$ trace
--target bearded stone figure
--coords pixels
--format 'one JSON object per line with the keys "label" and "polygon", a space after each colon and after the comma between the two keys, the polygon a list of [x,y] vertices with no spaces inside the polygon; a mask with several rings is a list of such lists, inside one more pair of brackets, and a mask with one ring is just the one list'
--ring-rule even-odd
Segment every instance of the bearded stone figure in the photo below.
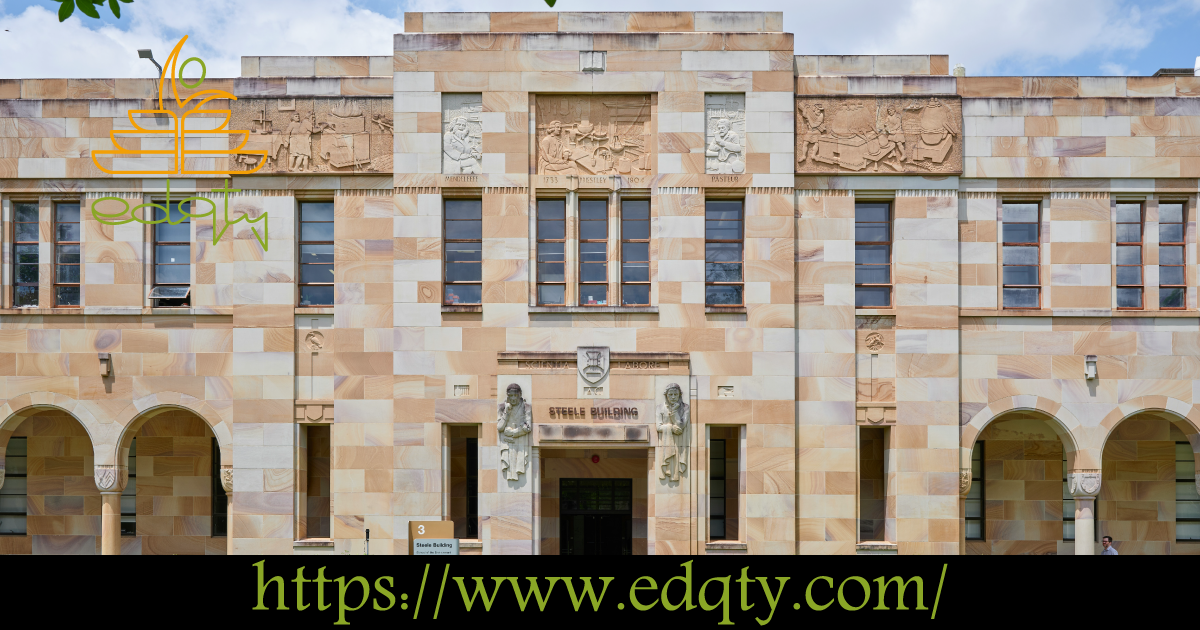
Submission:
{"label": "bearded stone figure", "polygon": [[657,406],[657,429],[659,433],[658,464],[660,471],[660,479],[678,481],[687,472],[688,464],[690,405],[684,402],[681,387],[673,382],[664,389],[665,402]]}
{"label": "bearded stone figure", "polygon": [[518,481],[520,474],[526,473],[531,449],[531,440],[530,436],[532,424],[531,406],[523,399],[521,387],[514,383],[506,388],[506,400],[499,405],[497,427],[500,450],[501,473],[508,481]]}

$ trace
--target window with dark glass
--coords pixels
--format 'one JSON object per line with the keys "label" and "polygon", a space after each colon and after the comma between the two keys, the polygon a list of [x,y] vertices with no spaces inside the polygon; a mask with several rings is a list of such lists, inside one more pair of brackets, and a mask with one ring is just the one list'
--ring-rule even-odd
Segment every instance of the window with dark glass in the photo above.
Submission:
{"label": "window with dark glass", "polygon": [[709,479],[710,511],[709,538],[713,540],[722,540],[726,538],[726,526],[725,457],[726,440],[722,439],[710,439]]}
{"label": "window with dark glass", "polygon": [[446,199],[444,203],[445,233],[444,304],[482,304],[482,199]]}
{"label": "window with dark glass", "polygon": [[650,302],[650,267],[649,250],[650,228],[650,202],[646,200],[622,200],[621,207],[621,305],[626,306],[648,306]]}
{"label": "window with dark glass", "polygon": [[861,308],[890,308],[892,304],[891,297],[891,228],[890,204],[877,202],[855,203],[855,306]]}
{"label": "window with dark glass", "polygon": [[0,486],[0,536],[7,535],[23,536],[27,534],[27,463],[28,459],[27,438],[21,437],[10,437],[5,452],[5,480],[3,486]]}
{"label": "window with dark glass", "polygon": [[478,497],[479,479],[479,425],[470,424],[448,425],[450,453],[449,472],[449,519],[453,522],[455,538],[463,539],[479,539]]}
{"label": "window with dark glass", "polygon": [[1175,442],[1175,489],[1175,508],[1176,514],[1175,537],[1177,541],[1200,542],[1200,495],[1196,486],[1195,455],[1190,443],[1186,441]]}
{"label": "window with dark glass", "polygon": [[1118,203],[1116,207],[1116,266],[1117,308],[1122,309],[1143,309],[1143,256],[1143,216],[1141,204]]}
{"label": "window with dark glass", "polygon": [[312,424],[305,426],[305,441],[302,445],[305,449],[305,485],[303,489],[305,493],[304,538],[329,538],[331,530],[331,472],[330,467],[331,437],[330,424]]}
{"label": "window with dark glass", "polygon": [[537,289],[537,304],[542,305],[565,305],[565,244],[566,238],[565,199],[549,199],[537,201]]}
{"label": "window with dark glass", "polygon": [[579,263],[580,282],[579,303],[584,306],[594,306],[607,305],[608,204],[607,200],[581,199],[580,204]]}
{"label": "window with dark glass", "polygon": [[190,218],[186,213],[189,209],[189,204],[172,202],[168,205],[160,204],[154,208],[155,219],[163,222],[154,225],[154,277],[153,288],[149,296],[157,307],[181,307],[190,305],[191,273],[191,233]]}
{"label": "window with dark glass", "polygon": [[1184,207],[1183,203],[1159,203],[1159,265],[1158,269],[1159,279],[1159,309],[1186,309],[1185,296],[1186,292],[1185,277],[1185,238]]}
{"label": "window with dark glass", "polygon": [[137,536],[136,519],[137,511],[136,507],[137,491],[137,437],[131,440],[128,456],[128,481],[120,496],[120,528],[121,536]]}
{"label": "window with dark glass", "polygon": [[971,468],[972,483],[965,500],[965,538],[969,540],[983,540],[985,535],[984,522],[985,488],[984,453],[984,445],[983,441],[977,441],[972,451]]}
{"label": "window with dark glass", "polygon": [[39,209],[37,203],[14,203],[14,240],[13,301],[14,307],[38,307],[39,275]]}
{"label": "window with dark glass", "polygon": [[858,515],[859,541],[887,541],[886,519],[888,514],[887,503],[887,459],[888,429],[884,427],[858,427],[859,449],[859,511]]}
{"label": "window with dark glass", "polygon": [[334,304],[334,203],[327,201],[300,201],[299,264],[299,306],[329,306]]}
{"label": "window with dark glass", "polygon": [[77,307],[81,305],[80,296],[80,203],[56,203],[55,211],[55,305],[61,307]]}
{"label": "window with dark glass", "polygon": [[1039,205],[1035,203],[1004,203],[1002,211],[1003,228],[1002,241],[1003,308],[1040,308],[1040,243]]}
{"label": "window with dark glass", "polygon": [[710,306],[740,306],[744,304],[743,289],[743,200],[705,200],[705,303]]}
{"label": "window with dark glass", "polygon": [[211,440],[211,473],[211,537],[223,537],[227,535],[227,524],[228,496],[221,482],[221,457],[219,445],[215,436]]}

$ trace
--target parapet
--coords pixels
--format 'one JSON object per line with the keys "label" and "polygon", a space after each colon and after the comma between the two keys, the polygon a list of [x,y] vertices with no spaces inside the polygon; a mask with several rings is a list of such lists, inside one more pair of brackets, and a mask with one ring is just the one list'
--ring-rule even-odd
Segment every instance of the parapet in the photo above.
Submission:
{"label": "parapet", "polygon": [[482,12],[472,13],[410,12],[404,14],[405,33],[521,32],[712,32],[783,32],[782,12],[685,12]]}

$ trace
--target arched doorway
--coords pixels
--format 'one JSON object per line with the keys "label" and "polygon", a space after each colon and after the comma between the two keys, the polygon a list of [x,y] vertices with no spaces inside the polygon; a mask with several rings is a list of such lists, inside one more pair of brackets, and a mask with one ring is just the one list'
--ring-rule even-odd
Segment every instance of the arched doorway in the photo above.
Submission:
{"label": "arched doorway", "polygon": [[1196,430],[1188,421],[1169,411],[1147,410],[1132,414],[1118,422],[1105,438],[1102,455],[1102,483],[1096,505],[1097,537],[1110,536],[1121,555],[1200,555],[1200,496],[1196,484],[1196,468],[1193,441]]}
{"label": "arched doorway", "polygon": [[0,554],[75,555],[99,555],[101,539],[101,497],[94,480],[94,447],[87,429],[73,415],[62,409],[52,407],[21,410],[0,425],[0,453],[4,454],[2,484],[0,488]]}
{"label": "arched doorway", "polygon": [[1066,428],[1051,415],[1035,410],[1014,410],[997,417],[986,426],[972,445],[971,469],[972,481],[965,502],[964,518],[966,553],[976,555],[1052,555],[1073,553],[1073,532],[1074,506],[1066,489],[1066,474],[1074,463],[1075,445]]}

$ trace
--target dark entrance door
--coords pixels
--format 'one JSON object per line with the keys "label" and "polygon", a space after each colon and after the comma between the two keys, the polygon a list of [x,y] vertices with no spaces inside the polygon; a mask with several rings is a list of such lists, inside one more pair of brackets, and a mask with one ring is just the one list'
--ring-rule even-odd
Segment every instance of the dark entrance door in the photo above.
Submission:
{"label": "dark entrance door", "polygon": [[632,479],[561,479],[559,495],[560,555],[632,555]]}

